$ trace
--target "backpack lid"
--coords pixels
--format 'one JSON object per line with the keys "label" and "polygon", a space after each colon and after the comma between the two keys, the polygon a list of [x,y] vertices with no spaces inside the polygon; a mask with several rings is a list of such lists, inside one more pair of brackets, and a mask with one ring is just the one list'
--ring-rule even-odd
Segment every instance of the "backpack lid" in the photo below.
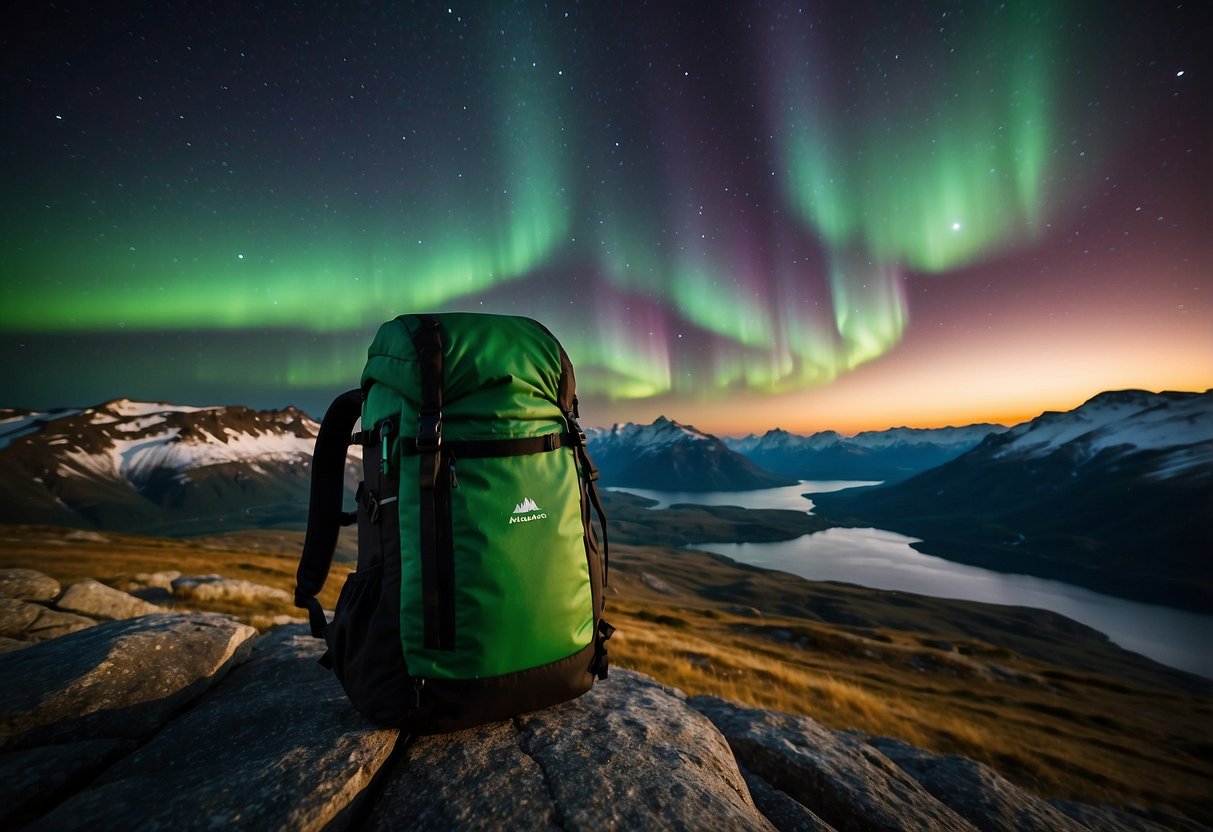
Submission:
{"label": "backpack lid", "polygon": [[[438,320],[442,333],[444,361],[442,403],[445,438],[452,439],[535,436],[562,425],[564,416],[573,411],[575,383],[571,365],[558,340],[540,324],[526,317],[471,313],[447,313],[428,316]],[[413,334],[423,326],[419,316],[407,315],[382,324],[368,351],[368,360],[361,379],[363,389],[379,383],[396,391],[414,413],[422,406],[421,374]]]}

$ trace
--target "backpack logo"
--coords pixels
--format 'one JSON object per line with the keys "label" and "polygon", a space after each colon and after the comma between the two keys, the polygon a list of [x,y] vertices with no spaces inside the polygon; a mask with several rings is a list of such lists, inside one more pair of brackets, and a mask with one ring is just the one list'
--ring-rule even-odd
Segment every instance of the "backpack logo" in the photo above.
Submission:
{"label": "backpack logo", "polygon": [[509,519],[509,524],[528,522],[547,518],[546,513],[543,513],[533,499],[526,497],[522,502],[515,506],[512,515]]}

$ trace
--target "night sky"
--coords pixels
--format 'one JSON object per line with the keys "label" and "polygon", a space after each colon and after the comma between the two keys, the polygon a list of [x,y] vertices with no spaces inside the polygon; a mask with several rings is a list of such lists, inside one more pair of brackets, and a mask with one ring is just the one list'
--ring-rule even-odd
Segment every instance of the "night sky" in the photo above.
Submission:
{"label": "night sky", "polygon": [[298,405],[318,416],[332,396],[355,385],[377,324],[405,312],[475,310],[527,315],[549,324],[574,358],[587,422],[646,421],[661,413],[715,432],[877,428],[1020,420],[1118,388],[1203,390],[1213,385],[1213,14],[1209,2],[483,3],[214,4],[166,3],[25,3],[3,14],[2,192],[0,196],[0,406],[82,406],[121,396],[195,404]]}

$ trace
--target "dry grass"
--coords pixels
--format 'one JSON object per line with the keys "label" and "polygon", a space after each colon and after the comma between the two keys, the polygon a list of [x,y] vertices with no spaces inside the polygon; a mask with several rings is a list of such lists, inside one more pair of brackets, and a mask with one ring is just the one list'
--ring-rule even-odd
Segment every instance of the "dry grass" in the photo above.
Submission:
{"label": "dry grass", "polygon": [[[58,580],[64,586],[89,577],[122,589],[138,573],[176,570],[185,575],[217,574],[294,592],[300,534],[253,532],[247,537],[236,534],[217,539],[173,540],[112,533],[99,533],[29,527],[0,526],[0,567],[22,567],[36,569]],[[255,625],[267,626],[269,618],[275,615],[306,616],[305,612],[288,603],[259,605],[255,610],[231,601],[193,601],[172,603],[182,608],[230,614]],[[335,563],[319,600],[327,610],[335,604],[346,574],[352,569],[349,563]]]}
{"label": "dry grass", "polygon": [[[1047,797],[1064,797],[1089,802],[1170,807],[1206,821],[1213,815],[1209,789],[1213,774],[1209,740],[1212,711],[1208,699],[1181,693],[1141,690],[1011,657],[1009,668],[1001,650],[993,671],[987,656],[971,657],[924,648],[918,635],[898,632],[863,634],[794,619],[764,618],[760,629],[753,620],[716,610],[669,606],[656,614],[653,601],[641,605],[613,602],[608,616],[619,629],[612,642],[612,662],[647,673],[692,695],[709,694],[754,706],[809,716],[826,726],[894,737],[940,753],[957,753],[987,763],[1011,779]],[[799,639],[772,641],[770,632],[799,633]]]}
{"label": "dry grass", "polygon": [[[612,663],[644,672],[691,695],[708,694],[755,706],[808,716],[827,726],[895,737],[939,753],[958,753],[985,762],[1009,778],[1045,796],[1175,809],[1208,824],[1213,816],[1213,698],[1143,683],[1133,678],[1075,669],[1073,645],[1058,644],[1058,661],[1031,660],[1003,645],[957,638],[945,621],[913,609],[912,626],[884,627],[831,625],[790,611],[795,588],[782,576],[740,605],[719,587],[755,587],[771,577],[688,554],[623,549],[613,553],[608,618],[619,629],[612,642]],[[99,537],[56,530],[0,527],[0,565],[40,569],[66,584],[89,576],[118,585],[135,573],[175,569],[187,574],[219,574],[292,590],[301,535],[289,533],[252,533],[189,541],[171,541],[112,534]],[[302,610],[206,605],[263,626],[269,613],[302,614]],[[327,609],[333,606],[350,565],[337,564],[320,599]],[[853,604],[872,603],[853,588],[837,590]],[[694,589],[692,580],[712,590]]]}

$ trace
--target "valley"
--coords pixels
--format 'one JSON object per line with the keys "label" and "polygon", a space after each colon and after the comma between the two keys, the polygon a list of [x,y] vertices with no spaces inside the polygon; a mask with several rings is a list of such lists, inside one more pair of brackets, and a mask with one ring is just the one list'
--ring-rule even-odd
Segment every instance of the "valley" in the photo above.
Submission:
{"label": "valley", "polygon": [[1020,572],[1067,582],[1112,595],[1206,613],[1213,605],[1213,522],[1213,392],[1148,394],[1139,390],[1101,394],[1074,411],[1045,414],[1002,434],[988,436],[978,447],[937,467],[888,486],[810,495],[817,513],[839,525],[883,528],[923,539],[915,548],[933,555],[1005,572]]}
{"label": "valley", "polygon": [[[810,716],[830,726],[892,736],[934,751],[971,756],[1045,796],[1173,809],[1208,823],[1213,817],[1207,786],[1213,776],[1213,683],[1120,648],[1092,627],[1041,609],[968,601],[798,577],[700,551],[727,544],[788,545],[806,536],[869,526],[920,535],[923,549],[959,562],[1055,576],[1089,587],[1103,580],[1177,604],[1207,591],[1208,561],[1197,556],[1210,527],[1200,511],[1210,492],[1208,394],[1151,394],[1129,391],[1100,398],[1093,409],[1046,415],[1009,430],[894,430],[848,439],[767,434],[765,441],[788,447],[785,462],[854,463],[890,482],[882,487],[801,497],[796,481],[813,472],[776,473],[744,457],[759,441],[730,445],[672,420],[589,433],[604,487],[627,481],[691,496],[669,505],[623,491],[603,489],[612,546],[607,617],[619,630],[611,644],[612,660],[683,690]],[[199,408],[117,400],[79,411],[0,412],[0,566],[35,568],[65,583],[91,577],[124,589],[136,573],[169,570],[239,579],[291,591],[301,543],[315,422],[293,409]],[[229,601],[188,601],[189,608],[226,613],[263,625],[302,612],[284,602],[249,607]],[[355,532],[345,529],[321,603],[331,610],[357,554]],[[757,506],[693,504],[710,490],[756,494]],[[796,456],[790,448],[808,443],[825,454]],[[796,492],[767,503],[761,489]],[[352,492],[358,472],[351,464],[345,484]]]}

